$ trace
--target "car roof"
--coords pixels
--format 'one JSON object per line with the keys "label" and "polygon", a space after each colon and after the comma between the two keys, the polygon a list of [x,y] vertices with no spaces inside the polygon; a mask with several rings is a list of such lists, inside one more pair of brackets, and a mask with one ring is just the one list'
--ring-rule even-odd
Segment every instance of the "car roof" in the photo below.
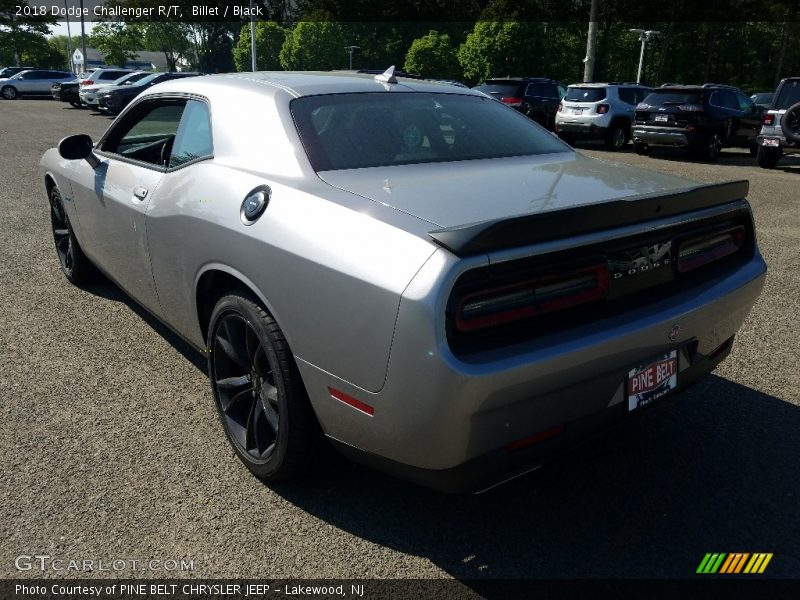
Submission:
{"label": "car roof", "polygon": [[584,83],[574,83],[569,85],[568,87],[596,87],[619,86],[627,86],[636,87],[651,88],[651,86],[639,83],[633,82],[588,82]]}
{"label": "car roof", "polygon": [[398,92],[403,91],[450,93],[483,96],[481,92],[459,87],[446,83],[397,77],[397,83],[383,83],[370,74],[334,72],[290,72],[279,71],[275,72],[250,72],[209,75],[185,80],[181,78],[158,84],[151,93],[174,91],[182,92],[191,91],[213,93],[221,88],[231,91],[237,89],[273,96],[282,90],[295,97],[326,94],[394,91]]}

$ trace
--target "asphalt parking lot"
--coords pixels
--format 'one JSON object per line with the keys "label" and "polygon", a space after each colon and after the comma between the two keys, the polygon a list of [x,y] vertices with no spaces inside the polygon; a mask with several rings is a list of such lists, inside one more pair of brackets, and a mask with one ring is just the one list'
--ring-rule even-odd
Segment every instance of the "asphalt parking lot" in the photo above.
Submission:
{"label": "asphalt parking lot", "polygon": [[[99,576],[394,578],[692,577],[705,552],[773,552],[766,577],[797,577],[800,572],[800,337],[800,157],[784,160],[774,172],[760,169],[745,151],[727,150],[717,164],[697,163],[674,151],[641,158],[629,150],[615,154],[587,144],[586,154],[712,182],[748,178],[760,244],[770,269],[766,287],[736,341],[731,357],[712,375],[686,393],[662,403],[608,435],[522,479],[479,496],[443,496],[331,457],[321,461],[310,479],[268,487],[252,477],[233,455],[219,426],[201,358],[107,282],[84,290],[71,286],[60,273],[49,228],[48,208],[36,168],[42,153],[68,133],[85,132],[97,139],[111,121],[106,117],[50,100],[0,101],[0,388],[1,432],[0,577],[42,576],[37,570],[18,572],[14,558],[38,553],[66,559],[193,559],[193,572],[94,573]],[[45,576],[87,575],[48,571]]]}

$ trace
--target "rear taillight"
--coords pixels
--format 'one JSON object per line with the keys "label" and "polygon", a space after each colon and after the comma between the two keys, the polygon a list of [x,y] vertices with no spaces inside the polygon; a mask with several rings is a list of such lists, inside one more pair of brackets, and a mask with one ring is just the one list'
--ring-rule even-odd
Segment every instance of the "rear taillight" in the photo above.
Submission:
{"label": "rear taillight", "polygon": [[775,122],[775,115],[773,114],[765,114],[763,117],[763,124],[769,126],[773,126]]}
{"label": "rear taillight", "polygon": [[515,105],[521,105],[523,101],[523,99],[522,98],[514,97],[507,97],[503,96],[505,97],[501,97],[501,102],[510,105],[514,106]]}
{"label": "rear taillight", "polygon": [[735,253],[743,247],[745,239],[745,230],[742,225],[734,228],[681,242],[678,249],[677,271],[681,273],[685,273]]}
{"label": "rear taillight", "polygon": [[610,105],[606,104],[598,104],[596,107],[596,112],[599,114],[605,114],[609,111]]}
{"label": "rear taillight", "polygon": [[685,112],[703,112],[703,106],[699,104],[682,104],[677,106],[678,110]]}
{"label": "rear taillight", "polygon": [[81,85],[92,85],[92,80],[88,79],[87,79],[80,82]]}
{"label": "rear taillight", "polygon": [[608,294],[609,276],[606,264],[599,264],[555,275],[551,275],[469,294],[462,299],[456,312],[454,321],[456,329],[463,332],[475,331],[561,310],[603,299]]}

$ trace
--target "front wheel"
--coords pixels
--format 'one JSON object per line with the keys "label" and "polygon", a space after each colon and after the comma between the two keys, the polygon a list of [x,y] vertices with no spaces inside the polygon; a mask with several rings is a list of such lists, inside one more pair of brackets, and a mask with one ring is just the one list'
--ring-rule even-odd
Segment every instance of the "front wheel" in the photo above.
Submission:
{"label": "front wheel", "polygon": [[94,267],[82,251],[76,239],[68,217],[64,208],[62,198],[58,188],[54,186],[50,193],[51,228],[61,269],[66,278],[72,283],[76,285],[87,283],[92,280],[95,274]]}
{"label": "front wheel", "polygon": [[17,98],[18,94],[17,90],[12,86],[5,86],[0,90],[0,94],[4,98],[8,100],[13,100]]}
{"label": "front wheel", "polygon": [[254,475],[265,481],[277,481],[297,475],[308,463],[319,429],[312,409],[291,352],[281,329],[271,316],[247,293],[241,292],[225,296],[217,304],[211,316],[208,340],[209,355],[208,366],[212,389],[219,416],[228,439],[238,457]]}
{"label": "front wheel", "polygon": [[774,148],[759,146],[757,156],[757,160],[760,167],[766,169],[771,169],[775,168],[780,158],[780,151],[778,148]]}
{"label": "front wheel", "polygon": [[70,101],[69,104],[74,108],[79,109],[83,108],[83,105],[78,101]]}

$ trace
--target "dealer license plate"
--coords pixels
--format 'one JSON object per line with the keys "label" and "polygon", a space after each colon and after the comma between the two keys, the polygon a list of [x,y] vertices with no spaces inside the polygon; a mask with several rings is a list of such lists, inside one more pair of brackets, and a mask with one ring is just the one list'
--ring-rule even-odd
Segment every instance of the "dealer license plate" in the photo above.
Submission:
{"label": "dealer license plate", "polygon": [[629,411],[633,411],[650,403],[667,394],[677,386],[678,363],[677,351],[675,350],[662,356],[653,362],[631,369],[628,374],[627,384],[628,404]]}
{"label": "dealer license plate", "polygon": [[583,111],[583,109],[581,108],[576,108],[572,111],[574,115],[582,115]]}
{"label": "dealer license plate", "polygon": [[772,147],[779,147],[781,141],[777,138],[763,138],[762,140],[762,144],[763,146]]}
{"label": "dealer license plate", "polygon": [[654,120],[656,122],[666,122],[670,119],[668,115],[662,115],[658,114],[660,115],[655,115]]}

